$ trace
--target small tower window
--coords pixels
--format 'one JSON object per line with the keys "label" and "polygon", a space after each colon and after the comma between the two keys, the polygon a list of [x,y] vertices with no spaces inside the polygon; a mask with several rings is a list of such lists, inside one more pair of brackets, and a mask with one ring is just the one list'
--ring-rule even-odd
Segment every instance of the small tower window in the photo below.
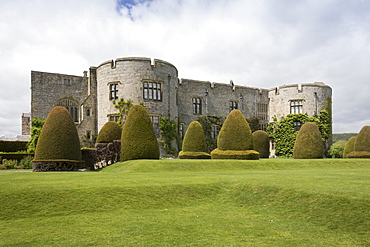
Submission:
{"label": "small tower window", "polygon": [[109,99],[112,100],[117,100],[118,98],[118,84],[116,83],[111,83],[113,84],[109,84],[110,92]]}
{"label": "small tower window", "polygon": [[202,103],[201,98],[192,98],[193,112],[193,114],[200,114],[198,115],[202,114]]}

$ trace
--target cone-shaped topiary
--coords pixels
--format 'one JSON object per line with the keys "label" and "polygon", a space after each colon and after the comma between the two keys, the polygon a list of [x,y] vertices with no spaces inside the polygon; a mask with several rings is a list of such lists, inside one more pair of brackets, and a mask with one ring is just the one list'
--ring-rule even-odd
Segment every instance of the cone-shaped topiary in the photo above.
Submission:
{"label": "cone-shaped topiary", "polygon": [[111,143],[115,140],[120,140],[122,131],[121,127],[118,123],[113,121],[109,121],[103,126],[99,132],[96,142],[99,143]]}
{"label": "cone-shaped topiary", "polygon": [[212,159],[259,159],[259,153],[253,149],[253,139],[251,130],[248,123],[241,112],[236,109],[230,112],[225,121],[220,131],[218,138],[217,148],[211,152]]}
{"label": "cone-shaped topiary", "polygon": [[359,133],[355,141],[354,146],[354,150],[347,155],[348,158],[370,158],[370,126],[364,126]]}
{"label": "cone-shaped topiary", "polygon": [[297,136],[293,149],[293,157],[296,159],[314,159],[323,158],[324,152],[324,146],[320,131],[316,124],[312,122],[307,122],[303,124]]}
{"label": "cone-shaped topiary", "polygon": [[154,131],[153,126],[147,111],[143,106],[139,105],[133,105],[130,109],[127,116],[125,124],[122,131],[121,140],[121,152],[120,156],[122,161],[132,160],[137,159],[158,159],[160,155],[159,145]]}
{"label": "cone-shaped topiary", "polygon": [[81,162],[81,154],[79,138],[75,124],[68,110],[61,106],[56,106],[50,111],[41,131],[37,144],[33,161],[34,171],[44,171],[67,170],[76,170],[77,165],[70,164],[74,162]]}
{"label": "cone-shaped topiary", "polygon": [[260,153],[260,158],[269,158],[269,153],[270,155],[269,148],[269,139],[268,135],[265,131],[259,130],[256,131],[252,133],[253,137],[254,149],[255,150]]}
{"label": "cone-shaped topiary", "polygon": [[354,145],[357,138],[357,136],[353,137],[351,137],[347,142],[344,148],[343,153],[343,158],[347,158],[347,155],[352,152],[354,151]]}
{"label": "cone-shaped topiary", "polygon": [[182,146],[182,151],[179,152],[179,158],[182,159],[210,159],[211,157],[208,153],[204,152],[206,151],[206,142],[202,126],[198,121],[195,121],[191,122],[185,134]]}

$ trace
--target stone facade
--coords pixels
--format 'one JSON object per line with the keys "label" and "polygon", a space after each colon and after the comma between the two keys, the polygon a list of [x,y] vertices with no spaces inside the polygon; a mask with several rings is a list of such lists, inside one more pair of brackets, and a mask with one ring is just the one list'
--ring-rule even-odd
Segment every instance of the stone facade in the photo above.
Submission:
{"label": "stone facade", "polygon": [[90,138],[97,133],[106,122],[115,119],[118,111],[114,107],[112,100],[121,98],[133,100],[133,104],[143,103],[152,118],[154,126],[158,132],[159,118],[165,116],[181,125],[184,133],[188,125],[200,115],[214,115],[226,117],[231,110],[235,108],[240,109],[246,118],[257,117],[260,121],[260,128],[264,129],[274,117],[280,118],[294,111],[298,111],[312,115],[326,108],[325,101],[332,96],[332,89],[323,83],[298,84],[283,86],[271,89],[264,89],[235,85],[231,80],[228,84],[178,78],[178,72],[175,66],[162,60],[146,58],[127,57],[106,61],[96,67],[90,67],[89,72],[84,72],[83,76],[77,76],[31,71],[31,117],[37,117],[45,119],[52,108],[57,105],[63,105],[69,109],[75,121],[80,138]]}

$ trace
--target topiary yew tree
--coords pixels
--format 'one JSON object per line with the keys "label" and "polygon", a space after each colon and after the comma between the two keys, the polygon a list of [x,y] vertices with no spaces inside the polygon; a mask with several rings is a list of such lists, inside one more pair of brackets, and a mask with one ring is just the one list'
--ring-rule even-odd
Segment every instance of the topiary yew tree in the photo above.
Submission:
{"label": "topiary yew tree", "polygon": [[354,145],[357,138],[357,136],[353,136],[355,137],[351,137],[347,142],[344,148],[343,153],[343,158],[347,158],[347,155],[352,152],[354,151]]}
{"label": "topiary yew tree", "polygon": [[347,155],[348,158],[370,158],[370,126],[364,126],[359,133],[354,143],[354,150]]}
{"label": "topiary yew tree", "polygon": [[132,160],[137,159],[158,159],[160,155],[159,145],[155,134],[151,120],[147,111],[143,106],[139,105],[133,105],[130,109],[127,116],[125,124],[122,131],[121,140],[121,152],[120,156],[122,161]]}
{"label": "topiary yew tree", "polygon": [[121,138],[122,129],[118,123],[113,121],[110,121],[106,123],[99,132],[96,142],[99,143],[111,143],[115,140],[120,140]]}
{"label": "topiary yew tree", "polygon": [[77,165],[73,165],[74,162],[81,162],[81,155],[79,138],[75,124],[68,110],[64,107],[60,106],[55,106],[49,113],[42,128],[37,144],[33,161],[34,171],[44,171],[67,170],[73,170],[77,169]]}
{"label": "topiary yew tree", "polygon": [[185,134],[182,146],[182,151],[179,152],[179,158],[182,159],[208,159],[212,157],[209,154],[205,152],[206,150],[206,141],[202,126],[198,121],[195,121],[191,122]]}
{"label": "topiary yew tree", "polygon": [[259,153],[253,150],[253,139],[251,130],[248,123],[241,112],[236,109],[230,112],[225,121],[219,133],[218,138],[217,148],[211,152],[212,159],[259,159]]}
{"label": "topiary yew tree", "polygon": [[255,150],[260,153],[260,158],[269,158],[269,153],[270,155],[269,148],[269,139],[268,135],[265,131],[259,130],[256,131],[252,133],[253,137],[254,149]]}
{"label": "topiary yew tree", "polygon": [[324,145],[320,131],[318,127],[315,123],[311,122],[306,122],[308,123],[303,124],[298,134],[294,145],[293,152],[293,157],[296,159],[314,159],[323,158],[324,154]]}

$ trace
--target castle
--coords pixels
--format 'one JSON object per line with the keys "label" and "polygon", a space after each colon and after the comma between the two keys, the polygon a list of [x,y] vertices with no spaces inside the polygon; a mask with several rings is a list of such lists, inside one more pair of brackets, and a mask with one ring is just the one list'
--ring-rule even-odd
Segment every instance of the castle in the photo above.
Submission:
{"label": "castle", "polygon": [[91,67],[80,76],[31,71],[31,118],[36,117],[45,119],[52,108],[58,105],[66,107],[70,112],[76,124],[80,137],[91,138],[98,133],[102,126],[108,121],[116,121],[119,117],[112,101],[122,98],[132,100],[134,104],[143,103],[147,109],[152,120],[155,131],[159,136],[159,123],[160,117],[168,117],[178,124],[180,132],[185,132],[189,124],[201,115],[214,115],[226,117],[231,110],[238,109],[243,113],[246,118],[256,117],[259,119],[260,129],[265,130],[267,125],[274,117],[278,119],[291,113],[306,113],[311,116],[326,108],[326,100],[332,97],[332,91],[331,87],[320,82],[301,84],[286,85],[270,89],[265,89],[235,85],[232,81],[228,84],[178,78],[178,70],[174,65],[162,60],[138,57],[127,57],[104,62],[96,67]]}

